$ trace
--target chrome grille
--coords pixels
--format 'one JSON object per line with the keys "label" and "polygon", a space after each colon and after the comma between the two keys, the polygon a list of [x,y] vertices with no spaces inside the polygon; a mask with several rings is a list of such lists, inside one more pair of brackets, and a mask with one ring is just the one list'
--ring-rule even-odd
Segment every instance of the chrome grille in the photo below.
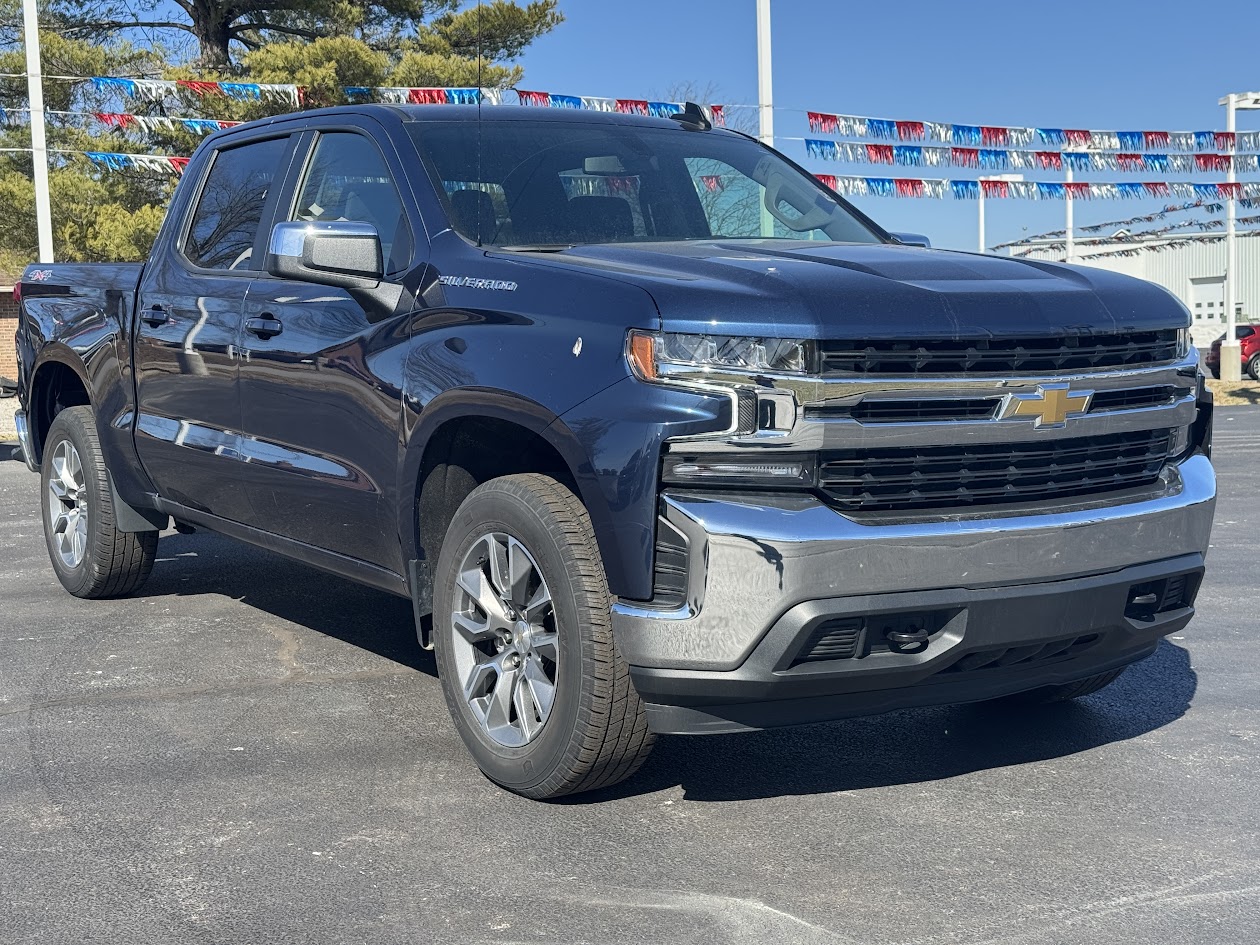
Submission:
{"label": "chrome grille", "polygon": [[976,373],[1030,374],[1113,368],[1138,368],[1174,362],[1178,357],[1178,329],[1155,331],[1015,339],[949,340],[827,340],[819,343],[822,375],[964,375]]}
{"label": "chrome grille", "polygon": [[1025,442],[823,451],[820,457],[819,485],[833,504],[843,511],[891,511],[969,507],[1085,496],[1151,484],[1157,479],[1172,445],[1172,430],[1154,429],[1087,437]]}

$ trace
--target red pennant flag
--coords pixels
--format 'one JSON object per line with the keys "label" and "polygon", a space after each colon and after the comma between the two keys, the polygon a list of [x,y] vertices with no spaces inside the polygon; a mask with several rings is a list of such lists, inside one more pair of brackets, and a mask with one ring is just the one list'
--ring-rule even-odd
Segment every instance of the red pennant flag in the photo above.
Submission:
{"label": "red pennant flag", "polygon": [[439,88],[410,88],[408,91],[408,99],[411,104],[447,104],[447,99],[446,94],[444,90]]}
{"label": "red pennant flag", "polygon": [[1232,132],[1214,132],[1215,148],[1220,151],[1234,151],[1236,146],[1236,135]]}
{"label": "red pennant flag", "polygon": [[1223,154],[1201,153],[1194,155],[1196,166],[1198,170],[1209,171],[1227,171],[1230,164],[1230,156]]}
{"label": "red pennant flag", "polygon": [[225,95],[220,83],[207,81],[185,80],[177,80],[177,86],[186,88],[198,95],[203,97],[207,95]]}
{"label": "red pennant flag", "polygon": [[923,122],[919,121],[896,121],[895,124],[898,138],[901,140],[923,140],[925,137],[925,127]]}
{"label": "red pennant flag", "polygon": [[719,126],[725,126],[724,107],[719,104],[711,104],[710,108],[713,124]]}
{"label": "red pennant flag", "polygon": [[1142,155],[1133,153],[1118,153],[1116,156],[1117,167],[1121,170],[1134,171],[1139,171],[1143,169],[1144,165]]}
{"label": "red pennant flag", "polygon": [[811,131],[825,133],[838,133],[838,117],[833,114],[814,112],[806,112]]}
{"label": "red pennant flag", "polygon": [[[1170,186],[1165,182],[1145,182],[1144,186],[1148,194],[1153,197],[1166,197],[1171,195]],[[1166,210],[1172,211],[1177,208],[1169,206]]]}
{"label": "red pennant flag", "polygon": [[1062,152],[1035,151],[1035,159],[1037,167],[1041,169],[1062,170],[1063,164]]}
{"label": "red pennant flag", "polygon": [[981,139],[983,144],[990,147],[997,146],[1006,146],[1009,142],[1008,131],[1005,127],[985,126],[981,126]]}
{"label": "red pennant flag", "polygon": [[823,185],[828,187],[834,191],[839,191],[839,182],[836,175],[828,174],[817,174],[816,177]]}
{"label": "red pennant flag", "polygon": [[167,159],[177,174],[182,174],[188,165],[190,158],[184,157],[178,157],[172,156]]}
{"label": "red pennant flag", "polygon": [[1170,137],[1168,131],[1144,131],[1143,135],[1145,148],[1149,150],[1156,149],[1167,149],[1170,145]]}
{"label": "red pennant flag", "polygon": [[873,163],[894,164],[894,153],[892,145],[882,144],[865,144],[868,160]]}
{"label": "red pennant flag", "polygon": [[1069,145],[1075,147],[1084,147],[1090,145],[1092,138],[1091,134],[1088,130],[1072,129],[1064,129],[1065,142]]}
{"label": "red pennant flag", "polygon": [[985,180],[980,180],[983,196],[1002,199],[1009,197],[1009,187],[1007,181],[997,180]]}
{"label": "red pennant flag", "polygon": [[1228,198],[1238,199],[1242,197],[1242,187],[1241,183],[1235,182],[1217,183],[1218,194],[1223,198],[1230,199]]}
{"label": "red pennant flag", "polygon": [[896,185],[897,196],[902,197],[922,197],[924,194],[924,183],[921,179],[901,178],[896,178]]}
{"label": "red pennant flag", "polygon": [[649,115],[648,101],[644,100],[633,100],[617,99],[614,106],[616,111],[629,114],[644,115]]}
{"label": "red pennant flag", "polygon": [[724,185],[722,179],[719,175],[702,175],[701,179],[706,189],[710,192],[719,192],[724,189]]}
{"label": "red pennant flag", "polygon": [[979,167],[979,150],[973,148],[951,147],[951,165],[961,167]]}
{"label": "red pennant flag", "polygon": [[1089,199],[1091,195],[1089,184],[1084,182],[1070,182],[1064,184],[1067,195],[1075,199]]}
{"label": "red pennant flag", "polygon": [[550,106],[550,94],[545,92],[517,90],[520,104],[534,106]]}

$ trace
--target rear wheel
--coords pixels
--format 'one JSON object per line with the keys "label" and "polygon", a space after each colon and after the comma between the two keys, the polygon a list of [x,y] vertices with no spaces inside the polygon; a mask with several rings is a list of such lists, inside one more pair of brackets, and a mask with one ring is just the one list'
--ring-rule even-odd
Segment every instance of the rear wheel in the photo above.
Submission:
{"label": "rear wheel", "polygon": [[1250,358],[1247,367],[1247,372],[1253,380],[1260,381],[1260,352]]}
{"label": "rear wheel", "polygon": [[634,773],[646,758],[654,742],[640,701],[612,636],[609,591],[588,515],[573,493],[553,479],[535,473],[495,479],[475,489],[458,509],[444,540],[435,578],[434,637],[439,673],[448,705],[459,734],[485,775],[510,790],[538,800],[614,785]]}
{"label": "rear wheel", "polygon": [[72,595],[83,598],[104,598],[128,595],[146,581],[155,560],[158,531],[120,532],[115,527],[113,501],[91,407],[77,406],[62,410],[53,421],[44,447],[41,471],[43,524],[51,563],[61,584]]}
{"label": "rear wheel", "polygon": [[1124,671],[1123,667],[1070,683],[1043,687],[1008,697],[1012,701],[1027,705],[1051,704],[1072,700],[1095,693],[1115,681]]}

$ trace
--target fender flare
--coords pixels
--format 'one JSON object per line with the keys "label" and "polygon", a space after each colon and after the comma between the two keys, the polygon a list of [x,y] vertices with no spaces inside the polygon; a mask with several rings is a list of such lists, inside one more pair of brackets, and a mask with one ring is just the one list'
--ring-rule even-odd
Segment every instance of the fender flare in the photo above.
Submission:
{"label": "fender flare", "polygon": [[[399,480],[398,526],[405,561],[423,560],[423,552],[418,543],[417,519],[419,478],[427,449],[436,431],[449,421],[473,417],[511,422],[537,435],[557,451],[578,488],[579,496],[591,517],[597,539],[611,521],[611,514],[594,475],[587,452],[573,432],[557,414],[535,401],[519,395],[486,388],[459,388],[443,392],[425,406],[408,438]],[[599,541],[606,568],[616,574],[619,562],[610,568],[607,556],[619,554],[615,549]]]}

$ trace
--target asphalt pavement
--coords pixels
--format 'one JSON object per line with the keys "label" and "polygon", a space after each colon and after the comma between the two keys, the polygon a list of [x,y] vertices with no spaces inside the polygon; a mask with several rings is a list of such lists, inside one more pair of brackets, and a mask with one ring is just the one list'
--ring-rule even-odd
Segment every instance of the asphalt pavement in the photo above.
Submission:
{"label": "asphalt pavement", "polygon": [[1260,664],[1255,653],[1260,595],[1260,408],[1218,410],[1217,454],[1222,494],[1199,614],[1189,627],[1103,692],[1080,702],[1037,711],[971,706],[894,712],[880,717],[748,735],[665,739],[635,779],[608,791],[551,805],[524,800],[488,784],[470,762],[446,714],[432,659],[416,647],[407,603],[207,533],[163,537],[154,574],[139,597],[110,602],[80,602],[61,591],[47,561],[38,515],[38,483],[5,444],[0,449],[0,941],[4,943],[617,943],[844,943],[848,945],[1240,945],[1260,940]]}

